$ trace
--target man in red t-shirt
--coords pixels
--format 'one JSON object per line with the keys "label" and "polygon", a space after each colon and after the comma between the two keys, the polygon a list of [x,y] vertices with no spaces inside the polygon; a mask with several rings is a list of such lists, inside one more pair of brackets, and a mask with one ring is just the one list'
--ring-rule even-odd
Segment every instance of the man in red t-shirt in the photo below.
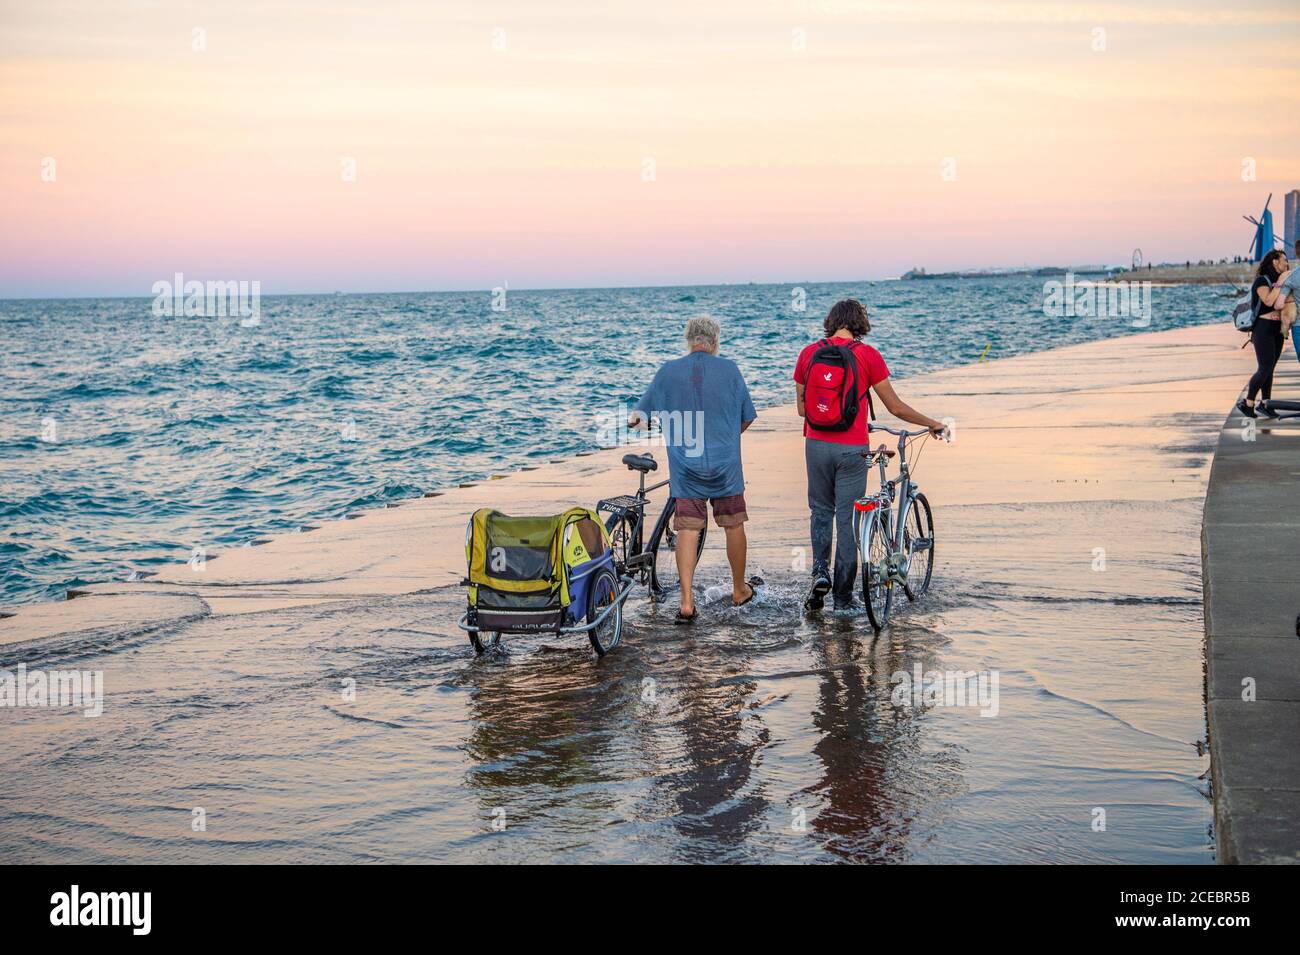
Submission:
{"label": "man in red t-shirt", "polygon": [[[888,412],[903,421],[927,427],[935,436],[943,436],[945,425],[913,409],[899,398],[889,380],[889,371],[880,353],[860,340],[871,330],[866,310],[856,299],[838,302],[830,310],[823,324],[828,338],[809,345],[801,351],[794,372],[798,413],[805,418],[804,428],[813,557],[812,590],[804,605],[807,612],[821,610],[826,593],[832,591],[836,612],[852,613],[857,563],[853,524],[853,502],[866,493],[867,463],[859,452],[869,447],[869,392],[874,390]],[[805,390],[809,383],[809,366],[815,353],[827,342],[846,345],[857,363],[858,411],[851,425],[844,431],[819,430],[808,423],[805,405]],[[829,571],[833,537],[837,538],[833,583]]]}

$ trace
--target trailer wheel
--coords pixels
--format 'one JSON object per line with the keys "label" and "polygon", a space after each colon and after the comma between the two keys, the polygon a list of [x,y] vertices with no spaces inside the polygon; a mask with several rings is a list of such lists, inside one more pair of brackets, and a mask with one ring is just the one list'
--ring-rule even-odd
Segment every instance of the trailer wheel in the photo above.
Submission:
{"label": "trailer wheel", "polygon": [[588,631],[590,641],[597,654],[601,657],[620,643],[623,623],[622,616],[622,604],[619,600],[619,581],[612,569],[605,567],[597,571],[591,582],[588,594],[588,605],[586,619],[587,624],[594,622],[609,606],[614,605],[614,610],[601,625]]}

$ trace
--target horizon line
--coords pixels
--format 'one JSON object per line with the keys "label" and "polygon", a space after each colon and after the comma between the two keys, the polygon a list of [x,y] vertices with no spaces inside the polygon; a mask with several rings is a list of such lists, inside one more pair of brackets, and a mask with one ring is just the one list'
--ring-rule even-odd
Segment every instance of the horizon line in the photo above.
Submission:
{"label": "horizon line", "polygon": [[[314,297],[344,295],[407,295],[491,293],[496,288],[520,292],[599,291],[738,287],[749,286],[806,286],[901,281],[902,275],[876,278],[865,277],[815,280],[704,282],[684,284],[639,284],[596,286],[539,286],[511,288],[507,283],[502,286],[465,288],[381,290],[359,290],[301,291],[258,293],[269,297]],[[948,270],[931,274],[936,276],[961,275],[968,277],[999,277],[997,273],[1028,272],[1060,268],[1064,271],[1075,269],[1123,269],[1123,265],[1099,264],[1083,264],[1073,266],[1037,265],[1003,266]],[[64,301],[155,299],[158,295],[150,294],[57,295],[0,296],[0,302]],[[254,279],[195,279],[202,282],[261,281]]]}

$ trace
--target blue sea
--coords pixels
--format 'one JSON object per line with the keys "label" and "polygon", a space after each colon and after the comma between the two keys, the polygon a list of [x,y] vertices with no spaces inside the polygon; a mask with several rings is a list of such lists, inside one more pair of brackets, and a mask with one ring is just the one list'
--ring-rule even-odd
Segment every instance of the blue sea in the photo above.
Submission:
{"label": "blue sea", "polygon": [[[66,589],[90,582],[124,580],[160,564],[188,559],[194,548],[220,549],[535,461],[564,457],[608,441],[601,425],[638,396],[660,362],[680,353],[682,324],[692,315],[711,314],[723,323],[723,353],[739,363],[759,408],[792,401],[791,369],[799,347],[820,336],[820,319],[837,299],[855,296],[868,305],[874,327],[870,337],[899,380],[936,369],[1135,332],[1126,318],[1045,316],[1042,278],[1018,278],[508,292],[504,311],[494,311],[491,292],[264,296],[259,326],[244,328],[236,318],[156,318],[149,298],[0,301],[0,479],[0,605],[62,598]],[[1229,288],[1188,286],[1154,289],[1150,331],[1225,320]]]}

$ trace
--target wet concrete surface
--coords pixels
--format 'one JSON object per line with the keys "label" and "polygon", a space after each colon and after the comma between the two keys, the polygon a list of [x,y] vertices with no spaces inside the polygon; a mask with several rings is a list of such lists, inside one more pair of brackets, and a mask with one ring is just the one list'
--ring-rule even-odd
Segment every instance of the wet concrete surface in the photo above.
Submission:
{"label": "wet concrete surface", "polygon": [[[916,476],[936,507],[937,560],[932,590],[877,637],[863,618],[805,620],[800,611],[807,563],[800,441],[789,411],[767,413],[746,440],[752,565],[769,583],[755,604],[738,610],[704,596],[725,579],[721,540],[710,540],[701,569],[702,620],[692,629],[671,626],[672,609],[632,596],[623,646],[597,661],[583,637],[508,639],[504,651],[476,659],[460,630],[463,521],[482,502],[525,513],[629,489],[612,451],[226,554],[198,575],[186,568],[132,585],[91,585],[76,619],[18,615],[0,623],[0,668],[102,670],[104,715],[53,708],[0,708],[0,856],[12,861],[890,861],[1207,862],[1215,858],[1205,750],[1199,525],[1209,457],[1201,452],[1246,373],[1229,328],[1144,335],[944,372],[897,384],[913,404],[957,419],[957,441],[923,449]],[[997,678],[996,707],[901,698],[899,688],[919,671]],[[196,615],[174,613],[178,593],[200,604]],[[165,596],[169,614],[137,613]]]}

